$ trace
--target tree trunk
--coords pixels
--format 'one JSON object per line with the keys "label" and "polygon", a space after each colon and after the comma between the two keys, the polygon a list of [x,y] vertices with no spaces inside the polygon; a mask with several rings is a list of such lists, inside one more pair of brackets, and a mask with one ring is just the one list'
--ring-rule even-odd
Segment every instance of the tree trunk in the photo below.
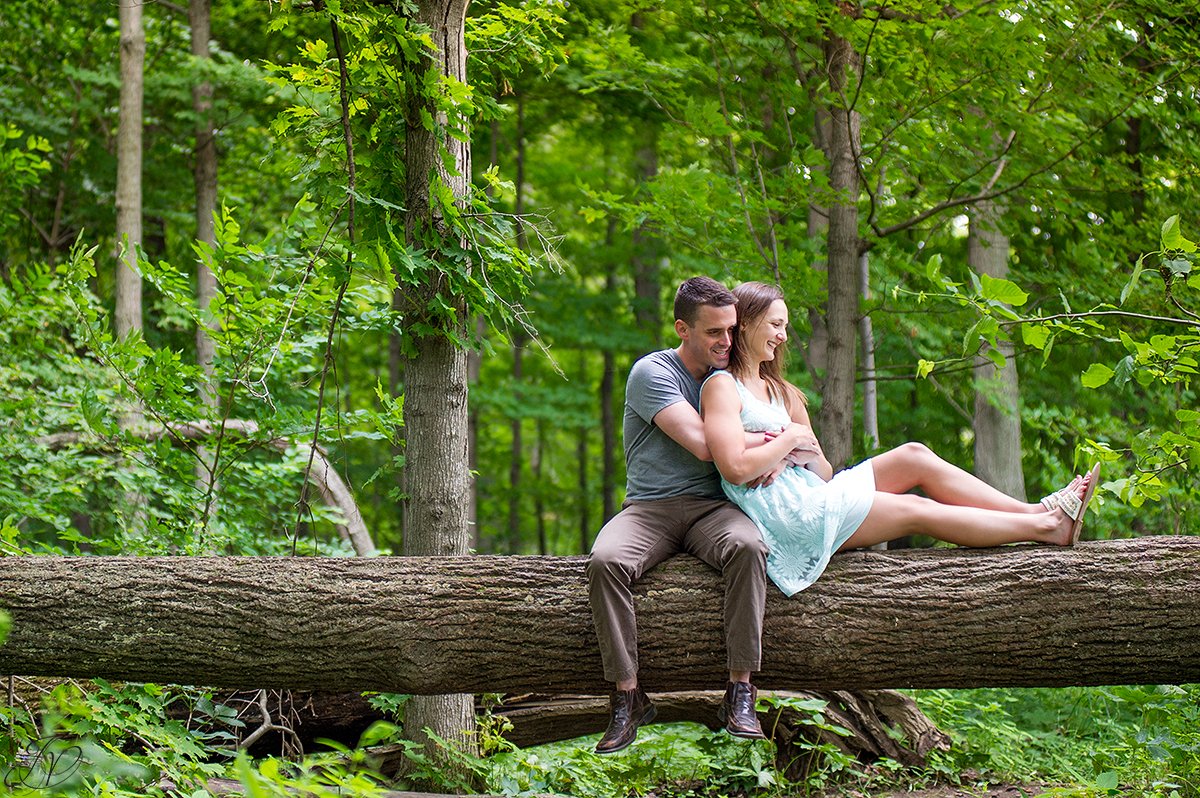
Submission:
{"label": "tree trunk", "polygon": [[[592,533],[591,506],[589,469],[591,465],[589,455],[590,429],[588,425],[581,423],[576,429],[576,450],[575,457],[577,470],[578,508],[578,524],[581,546],[580,552],[585,552],[587,543]],[[581,352],[579,358],[580,384],[587,385],[589,381],[589,358],[587,352]]]}
{"label": "tree trunk", "polygon": [[[469,552],[470,536],[466,515],[469,484],[467,463],[465,353],[446,337],[428,337],[420,343],[418,356],[406,364],[407,390],[405,402],[407,494],[403,546],[404,555],[465,555]],[[405,707],[405,733],[409,739],[426,743],[425,728],[442,738],[467,746],[473,743],[468,733],[474,725],[473,697],[469,693],[414,698]],[[438,756],[431,748],[426,752]]]}
{"label": "tree trunk", "polygon": [[[515,414],[510,420],[511,450],[510,448],[507,547],[509,553],[518,554],[522,552],[520,508],[522,491],[523,456],[524,452],[522,403],[523,359],[526,336],[523,330],[517,326],[512,336],[512,373]],[[515,136],[516,142],[514,198],[517,244],[523,251],[528,252],[528,242],[523,219],[525,211],[525,159],[524,100],[522,94],[516,96],[516,117]]]}
{"label": "tree trunk", "polygon": [[[976,356],[974,370],[975,395],[974,412],[974,430],[975,474],[992,486],[1013,497],[1025,500],[1026,494],[1022,464],[1021,420],[1019,382],[1013,344],[1007,341],[1001,343],[999,350],[1006,360],[1005,368],[997,369],[990,359],[981,354]],[[970,232],[968,240],[968,265],[978,274],[999,278],[1007,278],[1009,239],[998,227],[1004,210],[989,200],[977,204],[970,217]]]}
{"label": "tree trunk", "polygon": [[[479,495],[478,464],[478,435],[480,414],[478,407],[468,402],[468,454],[470,477],[468,520],[471,531],[472,549],[477,552],[483,551],[483,543],[478,517]],[[482,361],[482,354],[478,345],[467,351],[467,368],[468,390],[479,382]],[[500,129],[499,119],[493,119],[490,124],[488,168],[498,167]],[[482,316],[477,316],[475,322],[476,342],[482,342],[487,332],[487,320]],[[489,184],[484,189],[486,196],[490,199],[494,198],[494,188]]]}
{"label": "tree trunk", "polygon": [[[458,308],[452,328],[414,337],[415,356],[405,362],[406,397],[404,407],[406,446],[403,554],[408,555],[462,555],[468,552],[471,539],[467,513],[470,484],[468,469],[466,354],[454,341],[467,339],[465,308]],[[405,140],[406,240],[413,246],[428,248],[430,239],[444,239],[452,234],[446,219],[431,201],[431,188],[435,180],[447,186],[457,202],[466,201],[472,172],[469,136],[463,142],[445,133],[446,115],[426,92],[414,91],[409,94]],[[412,21],[428,27],[433,51],[414,68],[430,72],[439,79],[467,84],[467,52],[464,37],[467,0],[421,0]],[[431,742],[427,732],[473,752],[474,703],[471,694],[448,694],[454,689],[422,692],[443,694],[414,699],[405,707],[405,736],[419,743]],[[440,277],[431,273],[417,300],[421,309],[439,287]],[[426,745],[426,754],[453,768],[446,755],[434,745]],[[431,131],[421,122],[423,114],[438,122]]]}
{"label": "tree trunk", "polygon": [[[192,88],[193,110],[196,115],[194,176],[196,241],[215,247],[214,215],[217,209],[217,158],[214,129],[211,115],[213,91],[210,82],[201,81]],[[210,17],[210,0],[189,0],[189,19],[191,30],[191,50],[193,57],[202,62],[209,61]],[[196,330],[197,359],[207,379],[200,393],[207,407],[215,408],[217,403],[216,386],[212,384],[214,349],[208,327],[202,326]],[[216,279],[207,264],[202,260],[197,263],[198,285],[197,291],[198,305],[202,315],[207,316],[209,306],[217,291]]]}
{"label": "tree trunk", "polygon": [[[663,346],[662,332],[663,324],[661,305],[661,274],[662,243],[653,233],[648,223],[643,223],[632,232],[631,255],[635,287],[634,314],[637,328],[649,334],[650,350],[657,350]],[[658,165],[657,150],[657,131],[652,128],[646,135],[646,140],[635,153],[637,172],[638,190],[653,180],[657,174]]]}
{"label": "tree trunk", "polygon": [[825,55],[832,94],[842,102],[831,109],[829,151],[830,187],[833,197],[830,204],[827,245],[828,287],[826,318],[827,332],[827,370],[820,411],[820,433],[826,455],[836,470],[842,468],[853,455],[858,299],[859,290],[858,181],[855,160],[860,134],[859,114],[845,105],[853,88],[852,78],[860,71],[859,57],[851,43],[829,31],[825,43]]}
{"label": "tree trunk", "polygon": [[[860,344],[863,356],[863,426],[868,445],[877,451],[880,447],[880,434],[879,429],[877,383],[875,369],[875,341],[872,320],[868,313],[862,313],[859,323]],[[859,259],[860,296],[865,302],[871,298],[870,289],[869,256],[867,252],[862,252]]]}
{"label": "tree trunk", "polygon": [[521,480],[523,465],[523,421],[520,410],[523,370],[524,335],[518,332],[514,332],[511,349],[512,361],[512,380],[515,403],[518,406],[510,420],[510,448],[507,541],[507,552],[515,554],[521,553],[521,521],[520,512],[522,485]]}
{"label": "tree trunk", "polygon": [[[603,351],[603,371],[599,391],[602,437],[602,455],[603,461],[601,485],[602,501],[602,513],[601,526],[616,514],[616,460],[618,448],[616,429],[617,422],[614,410],[614,399],[616,376],[616,354],[609,345]],[[605,292],[608,297],[616,297],[617,285],[615,264],[608,262],[605,280]],[[610,253],[615,239],[617,219],[610,216],[606,230],[605,251]],[[587,553],[590,549],[595,529],[581,538],[580,553]]]}
{"label": "tree trunk", "polygon": [[[814,307],[809,309],[810,334],[802,350],[806,365],[813,377],[815,390],[819,395],[823,395],[825,381],[828,370],[828,334],[826,318]],[[831,132],[830,116],[828,110],[818,106],[815,112],[813,131],[814,142],[824,153],[828,164],[833,162],[830,148]],[[829,223],[829,209],[810,202],[807,211],[807,237],[827,242]],[[817,260],[812,263],[812,269],[826,273],[826,284],[828,271],[827,261]],[[809,167],[815,171],[826,171],[826,166],[818,163]]]}
{"label": "tree trunk", "polygon": [[[470,486],[468,497],[468,523],[470,528],[471,550],[481,551],[482,541],[478,516],[478,446],[479,410],[468,402],[468,462]],[[467,381],[469,398],[471,386],[478,384],[482,362],[482,356],[478,347],[473,347],[467,354]],[[487,321],[481,316],[477,316],[475,320],[476,341],[482,341],[487,332]]]}
{"label": "tree trunk", "polygon": [[117,216],[117,247],[118,255],[114,325],[118,338],[124,338],[132,332],[142,330],[142,285],[137,269],[137,250],[142,244],[142,143],[145,40],[143,24],[143,3],[139,0],[119,0],[118,8],[120,35],[120,89],[117,146],[117,180],[115,200]]}
{"label": "tree trunk", "polygon": [[546,425],[545,418],[540,417],[536,420],[535,429],[535,441],[533,451],[531,455],[531,467],[534,485],[533,497],[534,501],[534,514],[538,553],[544,555],[548,553],[548,540],[545,508],[544,489],[545,485],[544,478],[543,459],[546,455]]}
{"label": "tree trunk", "polygon": [[[456,691],[558,694],[605,694],[587,596],[583,557],[303,558],[74,557],[0,557],[0,593],[14,625],[0,653],[0,673],[200,684],[214,687],[367,690],[425,694]],[[842,553],[835,556],[822,580],[790,600],[771,590],[764,624],[765,661],[754,681],[764,689],[845,689],[1189,683],[1200,681],[1200,541],[1193,537],[1150,537],[1058,547],[1039,546]],[[712,689],[724,672],[722,577],[693,558],[680,555],[639,580],[635,590],[642,658],[641,679],[648,689]]]}
{"label": "tree trunk", "polygon": [[[192,88],[193,109],[196,115],[194,181],[196,233],[197,242],[216,248],[214,217],[217,208],[218,166],[213,122],[211,116],[213,90],[211,83],[203,79]],[[198,392],[211,417],[215,417],[218,403],[218,387],[214,380],[214,342],[211,335],[213,323],[209,318],[209,308],[217,292],[216,278],[202,257],[197,263],[197,304],[203,321],[196,329],[197,362],[205,375]],[[210,0],[189,0],[189,21],[191,32],[191,50],[193,57],[202,63],[210,61],[209,44],[211,25]],[[197,453],[196,480],[198,488],[204,496],[217,489],[213,477],[217,466],[208,450],[202,447]]]}

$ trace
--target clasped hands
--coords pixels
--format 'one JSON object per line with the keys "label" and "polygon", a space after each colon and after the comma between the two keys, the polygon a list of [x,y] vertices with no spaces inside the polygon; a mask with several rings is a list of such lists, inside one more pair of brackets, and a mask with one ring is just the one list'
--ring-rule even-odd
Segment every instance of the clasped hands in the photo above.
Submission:
{"label": "clasped hands", "polygon": [[819,442],[810,426],[798,423],[792,423],[779,430],[768,430],[761,433],[764,444],[782,436],[790,439],[793,445],[791,449],[779,463],[757,478],[747,483],[748,488],[756,488],[771,484],[778,475],[788,466],[806,467],[821,460],[824,456]]}

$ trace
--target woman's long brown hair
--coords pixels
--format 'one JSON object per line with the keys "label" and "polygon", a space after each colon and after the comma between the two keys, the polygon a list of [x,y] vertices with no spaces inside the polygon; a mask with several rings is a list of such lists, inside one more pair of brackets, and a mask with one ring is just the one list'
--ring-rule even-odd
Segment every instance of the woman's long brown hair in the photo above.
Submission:
{"label": "woman's long brown hair", "polygon": [[[745,282],[733,289],[733,293],[737,298],[737,328],[730,354],[729,369],[735,376],[748,376],[750,367],[747,356],[748,347],[744,336],[761,321],[774,301],[784,299],[782,291],[776,286],[758,282]],[[801,391],[783,378],[786,346],[776,348],[775,358],[760,363],[759,376],[766,381],[769,396],[773,399],[781,399],[790,413],[796,399],[807,405],[807,399]]]}

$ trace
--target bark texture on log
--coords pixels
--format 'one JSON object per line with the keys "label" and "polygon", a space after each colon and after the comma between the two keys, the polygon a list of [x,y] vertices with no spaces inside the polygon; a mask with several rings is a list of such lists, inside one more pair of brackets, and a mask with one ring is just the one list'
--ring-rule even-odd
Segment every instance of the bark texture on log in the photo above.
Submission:
{"label": "bark texture on log", "polygon": [[[587,600],[584,557],[388,557],[384,558],[0,558],[0,601],[14,620],[10,638],[0,650],[0,673],[172,682],[220,687],[390,691],[413,693],[477,692],[606,693]],[[864,689],[910,687],[1044,686],[1200,682],[1200,541],[1190,536],[1086,543],[1071,549],[1033,546],[847,553],[836,556],[821,581],[792,600],[770,593],[764,630],[764,668],[754,681],[765,689]],[[691,557],[679,556],[645,576],[636,587],[642,674],[647,689],[713,689],[724,677],[721,577]]]}

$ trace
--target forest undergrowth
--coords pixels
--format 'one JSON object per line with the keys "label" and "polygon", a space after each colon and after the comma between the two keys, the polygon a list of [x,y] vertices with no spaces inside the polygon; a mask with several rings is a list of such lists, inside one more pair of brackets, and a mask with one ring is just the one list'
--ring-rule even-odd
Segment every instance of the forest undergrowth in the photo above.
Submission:
{"label": "forest undergrowth", "polygon": [[[864,765],[827,744],[799,748],[808,765],[804,778],[788,779],[771,742],[741,741],[694,724],[661,724],[643,729],[637,742],[624,752],[602,758],[591,752],[597,735],[520,750],[503,740],[503,718],[480,725],[482,757],[451,756],[452,770],[438,769],[422,751],[401,740],[398,717],[373,724],[354,747],[329,742],[317,753],[253,758],[237,745],[248,731],[234,710],[215,701],[212,694],[195,688],[69,681],[22,699],[16,691],[0,710],[0,777],[7,793],[16,796],[127,796],[244,794],[248,796],[323,795],[379,795],[418,784],[440,790],[512,795],[631,796],[663,798],[716,798],[720,796],[858,798],[914,793],[929,795],[996,795],[998,786],[1009,785],[1007,794],[1089,798],[1101,796],[1151,796],[1177,798],[1200,796],[1200,686],[1131,686],[1088,688],[940,690],[916,691],[917,704],[954,740],[949,750],[932,752],[924,768],[908,768],[888,759]],[[400,745],[408,762],[405,778],[380,776],[377,751]],[[818,709],[807,722],[829,726]]]}

